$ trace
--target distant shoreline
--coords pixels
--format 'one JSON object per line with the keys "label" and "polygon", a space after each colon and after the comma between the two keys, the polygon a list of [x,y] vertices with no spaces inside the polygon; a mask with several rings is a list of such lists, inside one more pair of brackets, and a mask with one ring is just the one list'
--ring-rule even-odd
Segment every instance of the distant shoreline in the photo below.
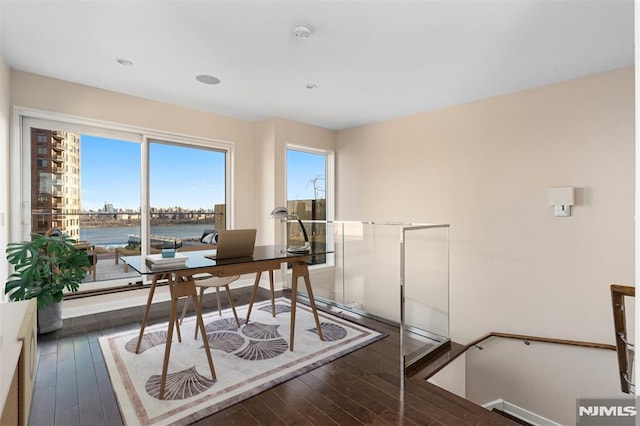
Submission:
{"label": "distant shoreline", "polygon": [[[140,224],[137,223],[133,226],[120,222],[115,227],[113,223],[109,226],[81,227],[80,232],[80,239],[86,241],[96,246],[111,248],[126,246],[129,241],[129,235],[140,235]],[[206,229],[214,228],[213,223],[196,223],[190,222],[186,224],[165,223],[163,224],[151,224],[150,234],[154,235],[185,240],[198,241]]]}
{"label": "distant shoreline", "polygon": [[[80,228],[92,229],[99,228],[109,228],[132,227],[136,227],[140,226],[140,220],[80,220],[79,222]],[[151,226],[166,226],[189,225],[203,225],[211,227],[214,226],[210,219],[183,220],[163,219],[151,219]]]}

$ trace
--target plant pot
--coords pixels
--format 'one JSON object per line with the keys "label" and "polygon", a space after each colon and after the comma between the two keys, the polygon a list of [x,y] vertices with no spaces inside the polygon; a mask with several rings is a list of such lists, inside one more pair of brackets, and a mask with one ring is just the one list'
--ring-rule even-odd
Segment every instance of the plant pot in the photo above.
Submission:
{"label": "plant pot", "polygon": [[62,302],[54,303],[52,302],[44,308],[38,308],[37,317],[38,334],[43,334],[59,330],[63,328],[62,315]]}

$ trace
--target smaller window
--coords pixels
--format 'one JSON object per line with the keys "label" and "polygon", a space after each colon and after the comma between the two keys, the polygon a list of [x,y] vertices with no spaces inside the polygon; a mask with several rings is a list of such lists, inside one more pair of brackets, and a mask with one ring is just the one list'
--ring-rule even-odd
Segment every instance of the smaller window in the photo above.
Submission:
{"label": "smaller window", "polygon": [[[300,150],[289,148],[287,152],[287,207],[290,213],[297,215],[305,224],[307,234],[311,247],[318,250],[322,250],[327,246],[326,223],[315,223],[315,221],[327,221],[326,179],[327,175],[327,154],[321,152]],[[295,226],[290,226],[288,231],[287,244],[291,246],[298,246],[304,244],[302,232]],[[313,264],[326,263],[325,256],[315,256]]]}

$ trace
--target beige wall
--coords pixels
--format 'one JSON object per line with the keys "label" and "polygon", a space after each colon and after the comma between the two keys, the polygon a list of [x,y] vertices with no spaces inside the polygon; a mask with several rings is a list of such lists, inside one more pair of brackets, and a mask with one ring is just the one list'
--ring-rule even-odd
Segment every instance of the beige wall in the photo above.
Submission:
{"label": "beige wall", "polygon": [[[9,175],[8,158],[10,111],[9,103],[10,95],[10,70],[0,52],[0,188],[4,188],[0,193],[0,248],[5,248],[8,241],[8,226],[9,221],[8,214],[8,183]],[[8,275],[8,266],[7,262],[0,262],[0,283],[4,284]],[[0,291],[0,303],[4,298],[4,291]]]}
{"label": "beige wall", "polygon": [[[337,220],[359,219],[451,223],[451,327],[453,340],[465,343],[490,331],[498,331],[613,343],[609,287],[611,283],[634,284],[634,69],[628,68],[585,78],[339,132],[337,146]],[[548,187],[573,185],[578,190],[572,218],[556,218],[548,204]],[[473,373],[468,372],[467,384],[475,390]],[[472,399],[481,400],[483,395],[469,395]],[[584,389],[585,395],[597,389]]]}
{"label": "beige wall", "polygon": [[275,206],[275,178],[276,174],[275,159],[275,119],[271,118],[256,124],[257,155],[260,160],[258,164],[257,177],[258,202],[256,206],[257,216],[257,226],[261,231],[257,237],[259,241],[264,242],[268,241],[273,242],[275,238],[274,227],[274,220],[269,217],[270,210],[270,206]]}

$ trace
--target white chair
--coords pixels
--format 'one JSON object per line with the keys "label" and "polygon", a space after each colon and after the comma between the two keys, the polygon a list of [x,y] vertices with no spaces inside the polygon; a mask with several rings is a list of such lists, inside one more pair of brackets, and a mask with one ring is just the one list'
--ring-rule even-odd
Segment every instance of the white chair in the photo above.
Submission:
{"label": "white chair", "polygon": [[[224,286],[237,324],[240,328],[240,323],[229,287],[229,284],[239,279],[239,275],[227,277],[219,277],[204,273],[204,274],[194,275],[194,280],[195,286],[199,288],[199,297],[198,301],[202,307],[204,292],[206,288],[215,288],[216,290],[217,303],[219,315],[222,316],[221,307],[220,288]],[[193,251],[208,250],[215,249],[215,245],[207,245],[183,246],[177,250],[178,252]],[[189,305],[189,298],[187,298],[185,302],[180,320],[181,325]],[[197,339],[198,331],[196,326],[195,336]]]}

